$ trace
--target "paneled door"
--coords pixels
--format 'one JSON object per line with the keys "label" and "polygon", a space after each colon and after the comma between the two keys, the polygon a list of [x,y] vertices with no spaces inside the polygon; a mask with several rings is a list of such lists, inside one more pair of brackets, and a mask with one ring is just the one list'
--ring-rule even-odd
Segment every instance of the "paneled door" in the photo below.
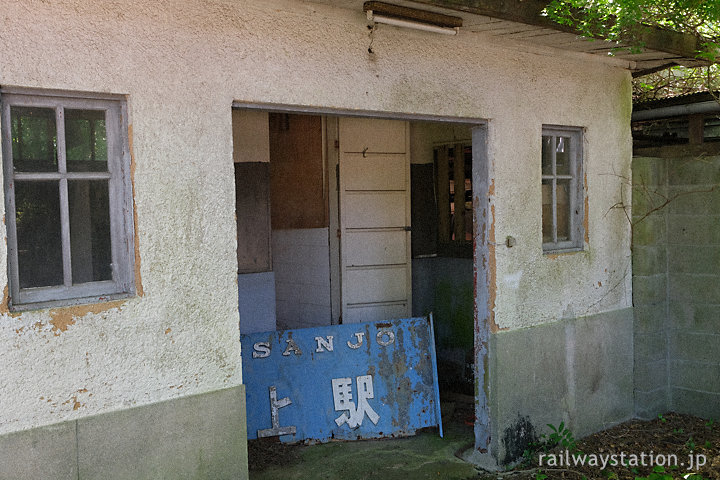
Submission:
{"label": "paneled door", "polygon": [[410,188],[409,124],[405,121],[365,118],[339,118],[339,148],[340,238],[342,305],[342,323],[351,323],[411,317]]}

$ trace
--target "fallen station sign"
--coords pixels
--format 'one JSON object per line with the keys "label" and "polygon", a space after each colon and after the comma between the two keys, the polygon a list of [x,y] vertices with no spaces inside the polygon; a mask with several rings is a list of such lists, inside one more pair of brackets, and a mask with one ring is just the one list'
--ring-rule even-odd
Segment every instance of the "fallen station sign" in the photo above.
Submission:
{"label": "fallen station sign", "polygon": [[438,383],[432,321],[431,317],[331,326],[241,335],[243,374],[247,395],[247,422],[249,439],[277,436],[286,443],[304,440],[325,442],[334,438],[348,440],[412,435],[419,428],[438,426],[442,437]]}

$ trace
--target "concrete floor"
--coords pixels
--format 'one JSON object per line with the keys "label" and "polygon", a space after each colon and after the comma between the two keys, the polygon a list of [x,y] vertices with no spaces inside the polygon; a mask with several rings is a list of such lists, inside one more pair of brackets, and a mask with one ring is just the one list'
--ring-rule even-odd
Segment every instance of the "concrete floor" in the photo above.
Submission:
{"label": "concrete floor", "polygon": [[250,470],[250,480],[282,479],[355,480],[375,479],[390,480],[416,480],[429,479],[462,480],[477,478],[479,470],[475,466],[460,459],[455,455],[473,446],[473,427],[465,424],[464,413],[453,415],[454,405],[443,404],[444,416],[444,438],[440,438],[436,429],[429,429],[407,438],[358,441],[354,442],[335,442],[310,446],[294,446],[291,455],[281,461],[282,465],[271,465],[260,471]]}

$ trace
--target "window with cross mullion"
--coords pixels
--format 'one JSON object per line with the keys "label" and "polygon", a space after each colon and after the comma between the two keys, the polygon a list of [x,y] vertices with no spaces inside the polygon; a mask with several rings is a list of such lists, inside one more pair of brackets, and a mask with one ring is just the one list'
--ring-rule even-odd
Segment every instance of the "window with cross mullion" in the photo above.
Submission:
{"label": "window with cross mullion", "polygon": [[547,252],[581,250],[583,245],[584,194],[582,176],[582,131],[576,128],[566,127],[544,127],[542,138],[542,235],[543,250]]}
{"label": "window with cross mullion", "polygon": [[132,249],[133,244],[128,167],[122,99],[66,97],[51,94],[9,93],[3,90],[0,97],[2,101],[2,132],[8,236],[8,256],[11,302],[14,307],[68,304],[99,300],[133,292]]}

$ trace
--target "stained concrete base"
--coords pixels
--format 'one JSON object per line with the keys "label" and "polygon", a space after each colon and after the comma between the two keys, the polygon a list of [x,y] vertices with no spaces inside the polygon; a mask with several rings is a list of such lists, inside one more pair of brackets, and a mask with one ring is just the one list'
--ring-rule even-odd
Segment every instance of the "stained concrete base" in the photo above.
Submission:
{"label": "stained concrete base", "polygon": [[495,333],[490,336],[490,400],[492,427],[490,453],[502,464],[512,463],[521,456],[528,444],[549,431],[547,424],[558,425],[562,422],[579,438],[620,423],[632,417],[634,412],[633,393],[633,310],[629,308],[580,318],[569,319],[533,327]]}
{"label": "stained concrete base", "polygon": [[244,384],[235,387],[171,400],[0,436],[0,479],[24,480],[49,479],[59,480],[122,479],[248,479]]}
{"label": "stained concrete base", "polygon": [[504,470],[504,466],[501,466],[496,458],[491,454],[487,452],[483,454],[474,448],[462,452],[461,457],[464,461],[474,465],[478,468],[490,472],[494,472]]}
{"label": "stained concrete base", "polygon": [[76,432],[76,423],[71,421],[63,423],[0,436],[0,480],[32,480],[41,479],[76,480],[78,476]]}

